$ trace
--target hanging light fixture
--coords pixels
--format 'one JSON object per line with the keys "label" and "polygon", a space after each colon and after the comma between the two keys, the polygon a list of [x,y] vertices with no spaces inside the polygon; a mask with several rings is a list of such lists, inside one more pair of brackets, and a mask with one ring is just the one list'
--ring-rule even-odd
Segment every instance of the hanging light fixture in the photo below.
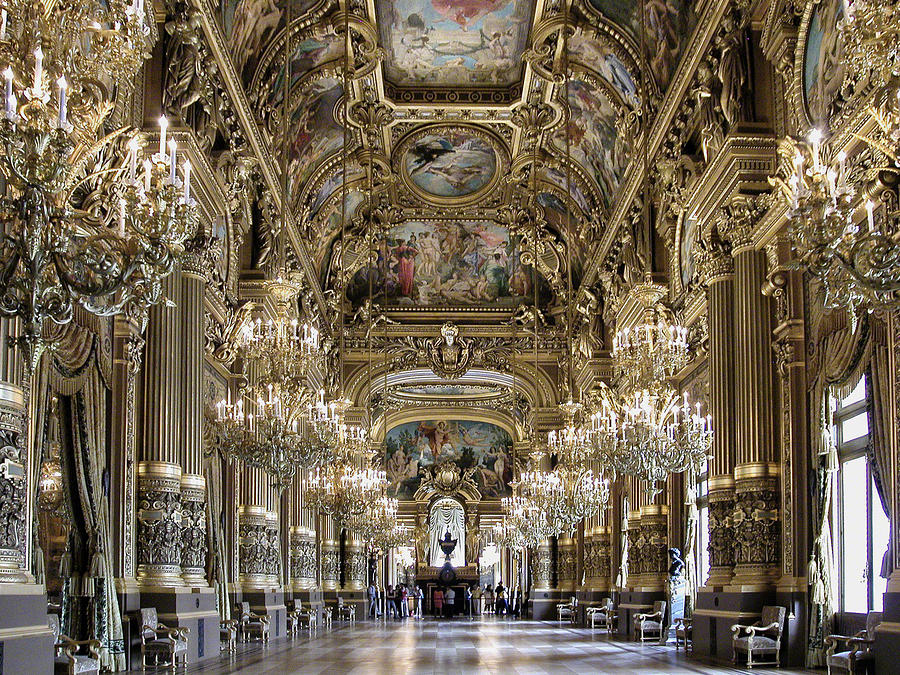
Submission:
{"label": "hanging light fixture", "polygon": [[710,417],[702,415],[700,403],[692,404],[687,392],[679,393],[670,380],[690,359],[685,328],[674,323],[671,312],[659,303],[666,291],[664,287],[647,282],[636,286],[632,292],[645,306],[642,322],[635,327],[619,331],[614,339],[612,357],[619,390],[615,391],[602,383],[598,390],[599,408],[590,417],[588,432],[599,459],[620,474],[635,476],[645,481],[650,499],[661,491],[669,474],[681,472],[689,468],[699,469],[710,454],[713,434]]}
{"label": "hanging light fixture", "polygon": [[844,16],[839,25],[845,62],[849,73],[863,81],[867,79],[877,88],[895,86],[900,74],[900,6],[892,0],[845,0],[843,7]]}
{"label": "hanging light fixture", "polygon": [[[63,325],[71,320],[75,302],[102,316],[124,312],[145,322],[147,308],[164,300],[160,281],[172,271],[186,239],[196,231],[196,208],[190,193],[190,163],[178,170],[176,143],[166,141],[166,120],[162,117],[159,152],[147,157],[137,135],[130,140],[125,167],[89,168],[101,151],[113,153],[125,130],[102,136],[102,126],[115,107],[108,92],[132,80],[149,54],[154,36],[142,0],[126,3],[121,0],[60,2],[49,0],[4,0],[0,5],[0,61],[5,89],[0,125],[0,171],[6,186],[0,201],[0,218],[4,223],[4,245],[0,254],[0,314],[22,317],[28,368],[33,368],[45,348],[43,327],[47,321]],[[96,189],[96,208],[84,211],[81,206],[88,189]]]}
{"label": "hanging light fixture", "polygon": [[[569,65],[568,56],[569,10],[567,4],[563,9],[564,15],[562,56],[566,171],[566,267],[567,279],[566,338],[567,356],[566,360],[568,399],[559,406],[567,422],[563,428],[549,432],[547,450],[553,466],[548,470],[539,468],[523,473],[521,483],[522,495],[541,515],[545,524],[544,532],[555,536],[571,532],[580,521],[595,514],[609,501],[609,480],[594,471],[591,463],[592,449],[589,436],[580,425],[582,406],[575,396],[574,373],[573,309],[572,248],[571,206],[573,202],[571,191],[571,146],[569,128]],[[541,452],[535,459],[542,460]]]}

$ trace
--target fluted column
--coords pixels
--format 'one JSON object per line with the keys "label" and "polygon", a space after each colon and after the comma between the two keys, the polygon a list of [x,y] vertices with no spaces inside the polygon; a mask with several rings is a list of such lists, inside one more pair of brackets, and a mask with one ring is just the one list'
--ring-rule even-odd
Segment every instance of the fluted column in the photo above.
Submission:
{"label": "fluted column", "polygon": [[748,236],[754,220],[746,205],[738,203],[729,234],[732,245],[735,267],[735,350],[736,394],[735,416],[737,421],[735,433],[735,504],[733,513],[735,569],[732,585],[738,591],[772,584],[780,575],[780,494],[778,489],[777,438],[774,433],[774,405],[772,333],[773,313],[770,299],[761,293],[766,282],[767,268],[765,254],[755,249]]}
{"label": "fluted column", "polygon": [[20,332],[18,319],[2,318],[0,322],[0,514],[0,571],[0,583],[25,582],[29,580],[27,554],[27,546],[30,517],[34,505],[28,502],[28,441],[27,434],[25,378],[24,367],[18,348],[14,346],[14,341]]}
{"label": "fluted column", "polygon": [[182,572],[187,586],[208,586],[206,578],[207,555],[206,486],[202,471],[203,399],[203,374],[205,355],[204,298],[208,263],[206,254],[208,250],[207,239],[201,236],[189,242],[182,263],[181,289],[179,306],[181,323],[180,368],[178,379],[180,383],[181,418],[180,423],[181,431],[180,448],[183,471],[182,484]]}
{"label": "fluted column", "polygon": [[[180,354],[172,345],[172,336],[179,334],[179,308],[162,305],[150,308],[144,359],[143,413],[142,417],[143,429],[141,460],[138,467],[138,581],[143,587],[183,586],[181,563],[181,524],[182,517],[181,494],[181,475],[179,444],[181,438],[179,384],[178,378]],[[165,297],[179,298],[181,286],[180,274],[175,272],[162,281]]]}
{"label": "fluted column", "polygon": [[714,431],[712,457],[709,463],[709,528],[708,549],[710,557],[710,573],[705,585],[709,587],[722,587],[730,581],[733,573],[733,535],[731,517],[734,505],[734,495],[735,381],[734,326],[734,264],[729,247],[714,230],[700,241],[696,256],[700,273],[706,287],[709,342],[709,410]]}
{"label": "fluted column", "polygon": [[297,475],[292,486],[289,562],[289,582],[294,591],[314,589],[316,585],[316,532],[310,525],[310,510],[304,507],[302,487],[304,471],[300,471]]}

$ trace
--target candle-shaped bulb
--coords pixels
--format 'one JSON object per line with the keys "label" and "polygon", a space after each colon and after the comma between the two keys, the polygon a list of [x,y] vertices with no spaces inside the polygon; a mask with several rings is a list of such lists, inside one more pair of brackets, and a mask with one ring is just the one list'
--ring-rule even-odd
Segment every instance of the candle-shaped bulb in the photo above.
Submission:
{"label": "candle-shaped bulb", "polygon": [[137,138],[133,138],[128,142],[129,158],[129,180],[131,184],[134,184],[136,180],[137,160],[137,156],[139,145]]}
{"label": "candle-shaped bulb", "polygon": [[160,135],[159,154],[164,156],[166,151],[166,136],[168,125],[168,121],[165,115],[159,117]]}
{"label": "candle-shaped bulb", "polygon": [[176,163],[177,143],[174,138],[168,141],[169,154],[170,152],[169,163],[170,170],[169,179],[171,183],[175,183],[176,173]]}
{"label": "candle-shaped bulb", "polygon": [[40,44],[35,50],[34,55],[35,59],[34,76],[34,89],[36,94],[38,93],[42,85],[43,63],[43,52]]}
{"label": "candle-shaped bulb", "polygon": [[144,168],[144,188],[145,192],[149,192],[151,185],[152,162],[148,159],[145,159],[143,164]]}
{"label": "candle-shaped bulb", "polygon": [[183,165],[184,187],[184,199],[187,204],[190,200],[190,187],[191,165],[190,161],[186,159]]}
{"label": "candle-shaped bulb", "polygon": [[867,221],[869,233],[875,231],[874,214],[874,204],[871,200],[867,200],[865,206],[867,214]]}
{"label": "candle-shaped bulb", "polygon": [[59,76],[61,77],[56,81],[59,89],[59,101],[58,122],[60,127],[66,126],[67,121],[67,103],[66,98],[67,86],[67,82],[64,76]]}
{"label": "candle-shaped bulb", "polygon": [[15,96],[13,92],[13,87],[14,75],[12,69],[8,67],[2,72],[5,79],[5,109],[8,117],[15,114]]}
{"label": "candle-shaped bulb", "polygon": [[8,19],[8,13],[5,8],[0,11],[0,40],[6,40],[6,35]]}

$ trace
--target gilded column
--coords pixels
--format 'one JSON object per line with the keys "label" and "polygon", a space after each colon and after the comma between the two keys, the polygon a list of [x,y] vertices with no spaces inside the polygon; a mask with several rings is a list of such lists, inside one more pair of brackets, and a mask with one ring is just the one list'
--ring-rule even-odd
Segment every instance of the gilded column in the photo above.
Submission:
{"label": "gilded column", "polygon": [[278,522],[278,513],[275,511],[266,511],[265,516],[265,532],[267,540],[267,545],[265,559],[265,571],[267,584],[270,588],[279,586],[280,578],[280,541]]}
{"label": "gilded column", "polygon": [[641,552],[641,585],[644,591],[657,591],[664,590],[666,586],[668,566],[668,522],[669,508],[667,504],[667,487],[654,497],[651,504],[645,504],[640,507],[640,527],[643,544]]}
{"label": "gilded column", "polygon": [[309,526],[309,510],[304,507],[302,488],[302,478],[303,472],[298,472],[292,486],[289,564],[289,582],[294,591],[308,590],[316,587],[316,531]]}
{"label": "gilded column", "polygon": [[557,587],[564,593],[574,592],[576,588],[576,574],[577,570],[576,557],[576,540],[567,536],[562,536],[558,538],[557,547],[557,574],[558,578]]}
{"label": "gilded column", "polygon": [[734,565],[732,519],[734,503],[735,373],[733,299],[734,293],[734,264],[729,245],[720,237],[717,227],[711,233],[701,238],[695,251],[698,267],[707,290],[707,306],[709,333],[709,411],[715,433],[713,439],[712,458],[709,463],[709,529],[708,548],[710,559],[710,572],[704,586],[719,589],[730,582]]}
{"label": "gilded column", "polygon": [[[178,378],[180,355],[172,345],[172,336],[179,334],[179,312],[177,308],[163,305],[150,308],[146,340],[143,397],[143,431],[141,461],[138,467],[138,567],[137,578],[142,587],[183,586],[181,563],[181,531],[182,509],[181,505],[180,422]],[[164,294],[169,298],[180,298],[180,274],[175,272],[162,281]]]}
{"label": "gilded column", "polygon": [[0,520],[0,583],[20,583],[29,581],[27,554],[28,548],[29,515],[35,505],[29,503],[27,486],[28,456],[25,379],[24,365],[14,341],[19,333],[20,320],[2,318],[0,322],[0,508],[3,514]]}
{"label": "gilded column", "polygon": [[767,280],[767,265],[764,253],[756,250],[749,236],[760,212],[758,203],[752,198],[739,196],[725,210],[723,225],[732,247],[735,269],[735,362],[736,384],[735,411],[735,504],[733,513],[735,569],[731,584],[734,590],[761,589],[774,583],[780,572],[780,537],[777,444],[774,432],[774,405],[772,333],[773,315],[770,299],[762,293]]}
{"label": "gilded column", "polygon": [[532,578],[534,590],[550,590],[552,587],[552,554],[550,542],[545,539],[536,549],[532,561]]}
{"label": "gilded column", "polygon": [[345,553],[343,561],[344,571],[344,588],[351,590],[362,590],[366,588],[366,569],[367,569],[364,543],[353,534],[348,531],[345,543]]}
{"label": "gilded column", "polygon": [[208,586],[206,578],[207,555],[206,484],[202,474],[203,374],[205,355],[204,300],[207,270],[209,266],[209,239],[202,235],[188,242],[186,254],[182,258],[182,274],[179,307],[181,319],[180,372],[181,428],[182,498],[182,572],[186,585],[195,586]]}

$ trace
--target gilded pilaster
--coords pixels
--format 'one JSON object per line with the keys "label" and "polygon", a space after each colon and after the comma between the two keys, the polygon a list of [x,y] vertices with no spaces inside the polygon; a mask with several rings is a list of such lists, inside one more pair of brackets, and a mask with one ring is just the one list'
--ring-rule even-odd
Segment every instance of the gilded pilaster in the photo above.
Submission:
{"label": "gilded pilaster", "polygon": [[28,582],[26,551],[29,511],[27,491],[27,476],[28,458],[25,410],[25,392],[22,385],[23,374],[18,352],[9,342],[18,325],[18,320],[2,319],[0,323],[0,508],[3,514],[0,541],[0,582]]}
{"label": "gilded pilaster", "polygon": [[641,585],[643,590],[663,590],[667,579],[668,561],[668,505],[656,503],[642,506],[640,510],[640,537],[643,543],[641,551]]}
{"label": "gilded pilaster", "polygon": [[182,509],[181,536],[182,545],[181,558],[182,574],[185,584],[193,587],[206,586],[206,566],[208,550],[206,506],[206,482],[204,476],[192,474],[184,474],[181,478],[181,505]]}
{"label": "gilded pilaster", "polygon": [[550,590],[552,587],[552,571],[553,571],[551,546],[549,541],[545,540],[536,548],[532,562],[532,577],[534,590]]}
{"label": "gilded pilaster", "polygon": [[271,511],[266,511],[265,516],[265,533],[267,544],[265,555],[265,570],[266,580],[269,587],[274,587],[279,585],[280,570],[280,541],[278,523],[278,516],[277,512]]}
{"label": "gilded pilaster", "polygon": [[316,587],[315,532],[308,528],[301,526],[292,526],[290,530],[290,581],[293,591],[308,590]]}
{"label": "gilded pilaster", "polygon": [[330,538],[323,540],[321,548],[321,566],[322,588],[326,591],[334,591],[338,589],[340,584],[340,552],[338,542]]}
{"label": "gilded pilaster", "polygon": [[240,505],[238,512],[239,534],[239,583],[244,591],[263,589],[269,587],[270,581],[268,573],[269,541],[267,526],[266,510],[263,506],[255,505]]}
{"label": "gilded pilaster", "polygon": [[734,264],[729,246],[720,236],[716,227],[701,239],[695,251],[699,271],[707,290],[707,305],[709,333],[709,409],[715,432],[713,439],[712,458],[709,463],[709,532],[708,547],[711,563],[709,576],[705,583],[706,587],[721,587],[729,582],[733,571],[731,516],[734,498],[733,481],[735,429],[735,372],[733,299],[734,293]]}
{"label": "gilded pilaster", "polygon": [[640,509],[629,510],[627,522],[628,551],[627,558],[627,574],[626,587],[630,589],[639,588],[642,584],[643,557],[645,544],[645,538],[641,528]]}
{"label": "gilded pilaster", "polygon": [[563,593],[574,592],[577,584],[576,577],[577,572],[576,555],[576,541],[568,536],[558,538],[557,549],[557,571],[558,579],[557,586]]}
{"label": "gilded pilaster", "polygon": [[367,568],[365,552],[365,547],[362,541],[348,534],[345,544],[343,563],[344,588],[350,590],[362,590],[366,588],[366,572]]}

